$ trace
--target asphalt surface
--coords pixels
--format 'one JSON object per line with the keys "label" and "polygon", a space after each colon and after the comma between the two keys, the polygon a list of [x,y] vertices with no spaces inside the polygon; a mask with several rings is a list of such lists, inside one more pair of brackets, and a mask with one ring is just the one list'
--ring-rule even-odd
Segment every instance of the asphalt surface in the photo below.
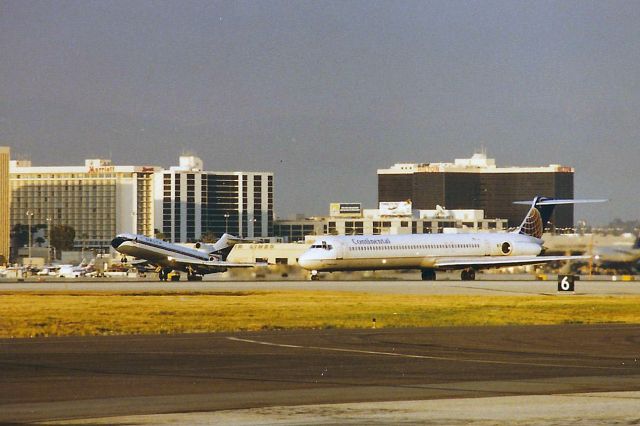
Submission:
{"label": "asphalt surface", "polygon": [[586,392],[640,391],[640,325],[564,325],[560,326],[478,327],[403,329],[273,331],[225,334],[51,338],[0,340],[0,422],[13,423],[158,413],[192,412],[308,404],[487,397]]}
{"label": "asphalt surface", "polygon": [[[459,279],[428,282],[417,280],[361,281],[235,281],[209,280],[198,282],[164,282],[148,280],[131,281],[94,279],[80,280],[64,280],[37,282],[0,282],[0,292],[65,292],[74,291],[155,293],[163,291],[193,293],[216,293],[222,291],[318,290],[377,293],[386,294],[457,295],[542,295],[558,294],[556,280],[543,281],[525,280],[517,280],[511,276],[495,275],[501,279],[492,280],[460,281]],[[640,281],[584,280],[575,282],[575,295],[640,295]]]}

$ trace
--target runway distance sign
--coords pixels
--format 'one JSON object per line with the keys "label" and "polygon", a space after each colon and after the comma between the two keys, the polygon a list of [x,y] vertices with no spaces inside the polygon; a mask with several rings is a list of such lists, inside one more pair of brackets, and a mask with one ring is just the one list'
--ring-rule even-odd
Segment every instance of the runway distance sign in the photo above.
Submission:
{"label": "runway distance sign", "polygon": [[558,275],[558,287],[557,291],[560,292],[574,292],[575,290],[575,276],[573,275]]}

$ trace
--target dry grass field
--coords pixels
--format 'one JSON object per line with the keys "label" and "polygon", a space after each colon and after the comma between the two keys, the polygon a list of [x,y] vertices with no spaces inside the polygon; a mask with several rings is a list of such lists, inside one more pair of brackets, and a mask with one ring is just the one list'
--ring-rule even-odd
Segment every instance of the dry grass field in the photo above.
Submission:
{"label": "dry grass field", "polygon": [[159,293],[155,294],[115,293],[55,293],[0,294],[0,337],[19,337],[85,335],[185,333],[291,328],[372,328],[372,319],[376,318],[376,327],[401,327],[475,325],[592,323],[640,323],[640,296],[491,296],[420,296],[308,291],[265,291],[261,292],[222,292],[218,294],[199,294]]}

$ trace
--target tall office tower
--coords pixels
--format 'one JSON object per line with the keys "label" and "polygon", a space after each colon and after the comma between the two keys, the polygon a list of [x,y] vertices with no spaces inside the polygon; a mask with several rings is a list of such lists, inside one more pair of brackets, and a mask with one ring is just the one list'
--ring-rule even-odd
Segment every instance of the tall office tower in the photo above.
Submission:
{"label": "tall office tower", "polygon": [[112,238],[117,234],[124,232],[153,235],[153,173],[162,169],[154,166],[114,166],[110,160],[87,159],[84,166],[68,166],[34,167],[30,161],[11,161],[10,174],[12,204],[11,205],[11,226],[18,224],[27,224],[29,218],[33,225],[42,225],[48,227],[58,225],[67,225],[75,230],[75,247],[82,248],[108,249]]}
{"label": "tall office tower", "polygon": [[201,159],[193,156],[181,156],[179,166],[157,173],[155,177],[155,221],[157,230],[163,233],[165,239],[174,242],[191,242],[200,240],[207,235],[218,237],[227,232],[234,235],[250,238],[265,237],[271,236],[273,232],[273,173],[265,172],[226,172],[204,171]]}
{"label": "tall office tower", "polygon": [[[513,205],[514,201],[532,200],[535,195],[560,198],[574,198],[574,168],[558,165],[551,165],[543,167],[497,167],[494,159],[488,159],[485,153],[475,153],[471,159],[455,159],[455,163],[425,163],[421,164],[405,163],[396,164],[389,169],[378,169],[378,201],[382,202],[411,200],[415,209],[434,209],[438,205],[451,209],[480,209],[485,211],[485,218],[506,218],[510,227],[519,226],[529,207],[521,205]],[[573,205],[557,206],[551,221],[556,228],[573,228]]]}
{"label": "tall office tower", "polygon": [[10,153],[10,147],[0,147],[0,265],[8,263],[10,252],[10,188],[9,175]]}

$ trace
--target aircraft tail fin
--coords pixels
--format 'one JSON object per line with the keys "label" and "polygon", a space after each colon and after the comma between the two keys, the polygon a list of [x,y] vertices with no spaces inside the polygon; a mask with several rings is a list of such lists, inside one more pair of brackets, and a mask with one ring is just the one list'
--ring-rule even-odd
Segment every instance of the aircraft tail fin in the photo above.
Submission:
{"label": "aircraft tail fin", "polygon": [[212,248],[212,252],[217,252],[226,248],[230,246],[229,241],[232,236],[229,234],[225,233],[210,247]]}
{"label": "aircraft tail fin", "polygon": [[540,208],[538,206],[538,201],[545,197],[536,196],[531,204],[531,207],[517,231],[517,233],[530,236],[537,238],[541,238],[544,230],[544,225],[548,220],[553,212],[555,205],[551,205]]}
{"label": "aircraft tail fin", "polygon": [[544,230],[544,225],[549,222],[551,216],[556,205],[585,203],[604,202],[608,200],[592,200],[554,199],[540,196],[536,196],[532,201],[518,201],[513,204],[531,204],[531,208],[520,226],[515,232],[537,238],[541,238]]}
{"label": "aircraft tail fin", "polygon": [[252,242],[254,241],[236,237],[228,233],[224,233],[210,248],[210,254],[216,254],[222,256],[222,260],[226,260],[234,245],[239,243],[246,242]]}

